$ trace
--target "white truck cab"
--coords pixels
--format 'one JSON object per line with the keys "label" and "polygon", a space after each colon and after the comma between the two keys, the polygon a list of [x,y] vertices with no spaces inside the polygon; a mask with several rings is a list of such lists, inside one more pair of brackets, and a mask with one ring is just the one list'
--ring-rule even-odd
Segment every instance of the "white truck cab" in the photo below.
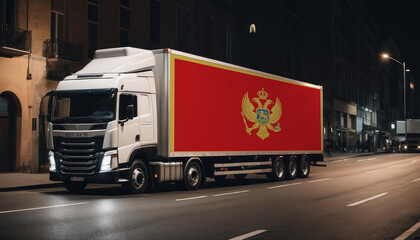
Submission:
{"label": "white truck cab", "polygon": [[156,91],[152,68],[155,64],[154,57],[152,51],[130,48],[118,48],[97,51],[94,59],[83,69],[60,82],[56,91],[49,93],[50,99],[49,125],[48,129],[49,139],[48,143],[50,163],[51,180],[62,180],[67,188],[73,191],[82,190],[87,182],[127,182],[129,166],[127,165],[133,152],[139,149],[156,148],[157,138]]}

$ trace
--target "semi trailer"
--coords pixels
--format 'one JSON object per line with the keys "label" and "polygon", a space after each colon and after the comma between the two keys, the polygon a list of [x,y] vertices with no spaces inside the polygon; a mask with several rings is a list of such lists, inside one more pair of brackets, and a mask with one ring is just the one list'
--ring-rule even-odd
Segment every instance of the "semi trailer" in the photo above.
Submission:
{"label": "semi trailer", "polygon": [[48,104],[48,120],[47,141],[50,181],[63,181],[66,188],[72,192],[82,192],[88,183],[120,183],[132,193],[140,193],[163,182],[178,182],[183,184],[187,190],[194,190],[205,184],[207,178],[222,179],[231,174],[241,180],[248,174],[264,174],[273,181],[309,176],[311,164],[323,161],[323,151],[322,86],[315,85],[238,66],[170,49],[150,50],[124,47],[97,50],[93,60],[82,69],[59,82],[57,89],[48,93],[45,98]]}

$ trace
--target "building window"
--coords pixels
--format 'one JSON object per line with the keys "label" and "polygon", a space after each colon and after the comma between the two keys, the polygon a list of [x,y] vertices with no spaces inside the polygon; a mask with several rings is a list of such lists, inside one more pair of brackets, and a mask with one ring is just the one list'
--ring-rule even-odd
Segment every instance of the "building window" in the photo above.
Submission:
{"label": "building window", "polygon": [[99,34],[99,5],[98,0],[88,0],[88,58],[92,59],[94,56],[95,50],[99,49],[98,48]]}
{"label": "building window", "polygon": [[129,44],[129,34],[131,26],[131,9],[130,0],[121,0],[120,3],[120,46],[128,46]]}
{"label": "building window", "polygon": [[188,10],[182,7],[178,6],[177,9],[177,44],[180,50],[185,50],[188,48]]}
{"label": "building window", "polygon": [[16,9],[16,5],[15,0],[1,0],[0,3],[0,27],[7,26],[13,26],[15,25]]}
{"label": "building window", "polygon": [[229,62],[231,61],[231,32],[230,28],[224,28],[223,31],[223,53],[224,61]]}
{"label": "building window", "polygon": [[60,40],[65,41],[66,39],[66,17],[65,19],[67,1],[65,0],[52,0],[51,3],[51,39],[54,40]]}
{"label": "building window", "polygon": [[149,24],[149,39],[150,43],[156,45],[160,46],[160,0],[150,0],[150,5]]}

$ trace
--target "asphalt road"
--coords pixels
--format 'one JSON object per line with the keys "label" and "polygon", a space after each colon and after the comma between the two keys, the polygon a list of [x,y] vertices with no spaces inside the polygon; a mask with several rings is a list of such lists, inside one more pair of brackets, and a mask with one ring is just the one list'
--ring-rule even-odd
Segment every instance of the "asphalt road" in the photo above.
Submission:
{"label": "asphalt road", "polygon": [[9,192],[0,193],[0,239],[230,239],[236,237],[254,239],[395,239],[420,221],[420,154],[380,154],[372,156],[329,162],[327,168],[313,167],[309,178],[278,182],[269,182],[262,176],[253,175],[248,177],[243,184],[238,184],[233,180],[228,180],[223,184],[210,182],[207,187],[191,192],[180,190],[175,185],[164,186],[157,192],[138,195],[129,195],[117,186],[90,185],[84,195],[70,194],[62,188]]}

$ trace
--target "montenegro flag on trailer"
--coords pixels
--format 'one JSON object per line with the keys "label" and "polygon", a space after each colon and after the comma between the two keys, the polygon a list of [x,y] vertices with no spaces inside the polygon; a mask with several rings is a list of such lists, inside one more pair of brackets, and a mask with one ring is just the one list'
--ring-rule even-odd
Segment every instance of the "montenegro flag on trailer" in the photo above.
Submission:
{"label": "montenegro flag on trailer", "polygon": [[215,153],[220,152],[256,152],[260,151],[269,152],[317,152],[322,151],[322,87],[242,68],[226,65],[222,65],[217,62],[205,61],[178,55],[172,53],[170,61],[171,72],[170,79],[170,151],[174,153],[199,152]]}

